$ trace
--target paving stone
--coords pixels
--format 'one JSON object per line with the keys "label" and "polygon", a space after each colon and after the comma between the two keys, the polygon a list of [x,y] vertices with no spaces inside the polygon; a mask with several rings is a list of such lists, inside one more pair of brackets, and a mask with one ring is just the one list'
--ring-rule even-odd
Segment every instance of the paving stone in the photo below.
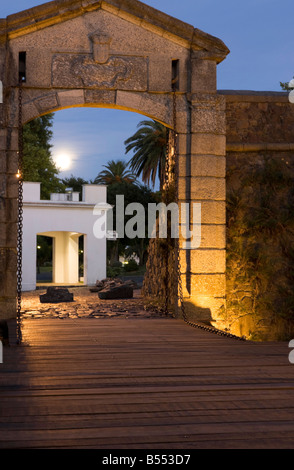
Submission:
{"label": "paving stone", "polygon": [[[133,290],[133,298],[129,299],[102,300],[98,298],[97,292],[92,293],[86,286],[70,289],[74,295],[75,303],[62,304],[62,308],[56,304],[49,304],[45,307],[40,301],[40,291],[29,292],[23,293],[22,302],[22,313],[24,319],[36,318],[37,314],[41,318],[58,318],[63,320],[70,318],[74,319],[85,318],[91,318],[97,320],[102,320],[106,318],[154,318],[164,316],[161,312],[154,309],[151,310],[145,306],[139,289]],[[104,285],[109,281],[105,280]],[[115,284],[119,284],[117,281]]]}

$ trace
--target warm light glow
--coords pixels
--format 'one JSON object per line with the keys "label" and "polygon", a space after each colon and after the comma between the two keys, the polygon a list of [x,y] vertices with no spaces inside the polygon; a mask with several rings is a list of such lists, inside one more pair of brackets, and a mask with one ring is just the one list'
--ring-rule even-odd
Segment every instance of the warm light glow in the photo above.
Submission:
{"label": "warm light glow", "polygon": [[19,170],[18,171],[16,175],[17,178],[20,178],[21,176],[21,174]]}
{"label": "warm light glow", "polygon": [[71,168],[72,164],[72,160],[69,154],[63,153],[56,155],[56,157],[54,158],[56,165],[60,170],[61,171],[65,171]]}

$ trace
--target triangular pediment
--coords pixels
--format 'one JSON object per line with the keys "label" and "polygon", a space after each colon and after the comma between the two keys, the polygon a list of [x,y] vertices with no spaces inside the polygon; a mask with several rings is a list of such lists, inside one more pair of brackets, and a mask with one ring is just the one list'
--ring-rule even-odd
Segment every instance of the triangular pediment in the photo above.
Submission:
{"label": "triangular pediment", "polygon": [[16,38],[53,25],[61,23],[93,11],[102,10],[107,11],[141,27],[180,44],[185,47],[197,52],[204,58],[206,57],[221,62],[227,55],[230,51],[221,40],[210,35],[192,26],[151,7],[137,0],[56,0],[9,16],[5,19],[0,19],[0,42],[4,42],[8,39]]}

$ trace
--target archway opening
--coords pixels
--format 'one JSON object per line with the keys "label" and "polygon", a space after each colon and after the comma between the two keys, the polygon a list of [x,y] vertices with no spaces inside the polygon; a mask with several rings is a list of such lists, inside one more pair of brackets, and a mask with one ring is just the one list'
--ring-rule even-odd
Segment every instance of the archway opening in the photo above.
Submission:
{"label": "archway opening", "polygon": [[[101,175],[111,161],[123,161],[126,165],[126,173],[129,174],[128,165],[132,155],[126,155],[125,141],[137,131],[140,122],[151,119],[140,113],[132,113],[125,110],[77,107],[54,112],[53,116],[51,157],[56,167],[60,163],[59,172],[55,175],[62,186],[51,189],[50,194],[42,195],[38,204],[51,206],[54,223],[58,221],[57,202],[67,208],[80,204],[86,206],[85,193],[89,194],[94,186],[106,188],[106,198],[103,202],[116,206],[116,195],[123,194],[125,198],[125,205],[136,202],[155,202],[160,185],[158,175],[155,184],[148,188],[139,176],[132,181],[117,181],[108,183],[101,181]],[[143,286],[149,241],[148,236],[143,240],[118,239],[114,232],[112,237],[108,232],[105,254],[91,251],[89,247],[90,238],[82,225],[71,224],[71,230],[76,236],[76,244],[78,256],[77,279],[58,275],[63,270],[60,266],[68,263],[64,261],[65,248],[63,236],[71,232],[60,225],[56,228],[48,223],[46,216],[45,228],[36,232],[47,237],[51,237],[52,261],[47,260],[47,272],[51,266],[51,279],[42,279],[37,288],[44,287],[45,283],[60,286],[84,285],[88,291],[103,279],[133,283],[134,288],[138,293]],[[96,265],[102,267],[105,262],[105,274],[90,278],[89,267],[94,257]],[[91,199],[92,213],[97,200]],[[79,220],[79,216],[75,215],[73,222]],[[96,220],[93,217],[91,231]],[[77,270],[69,268],[70,274]],[[61,245],[61,238],[63,238],[63,249]]]}
{"label": "archway opening", "polygon": [[37,265],[36,269],[37,273],[36,280],[37,284],[49,284],[53,282],[53,238],[48,236],[42,235],[37,235]]}

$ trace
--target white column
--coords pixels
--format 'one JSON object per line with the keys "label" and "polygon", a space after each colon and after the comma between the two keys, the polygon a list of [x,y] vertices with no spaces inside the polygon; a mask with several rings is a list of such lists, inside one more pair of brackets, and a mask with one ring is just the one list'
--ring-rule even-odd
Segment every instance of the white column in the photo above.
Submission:
{"label": "white column", "polygon": [[64,283],[64,270],[65,262],[64,249],[65,243],[64,236],[64,232],[54,232],[53,239],[53,283]]}
{"label": "white column", "polygon": [[53,255],[53,282],[61,284],[74,284],[79,282],[79,265],[78,254],[79,244],[78,242],[79,234],[73,234],[70,232],[54,232]]}
{"label": "white column", "polygon": [[79,282],[79,234],[72,234],[68,231],[65,235],[65,255],[66,259],[65,266],[65,283],[73,284]]}
{"label": "white column", "polygon": [[37,257],[36,253],[37,247],[37,234],[33,233],[30,233],[29,228],[30,227],[24,226],[23,235],[23,246],[26,248],[23,250],[22,269],[22,290],[27,291],[36,290],[36,267]]}

